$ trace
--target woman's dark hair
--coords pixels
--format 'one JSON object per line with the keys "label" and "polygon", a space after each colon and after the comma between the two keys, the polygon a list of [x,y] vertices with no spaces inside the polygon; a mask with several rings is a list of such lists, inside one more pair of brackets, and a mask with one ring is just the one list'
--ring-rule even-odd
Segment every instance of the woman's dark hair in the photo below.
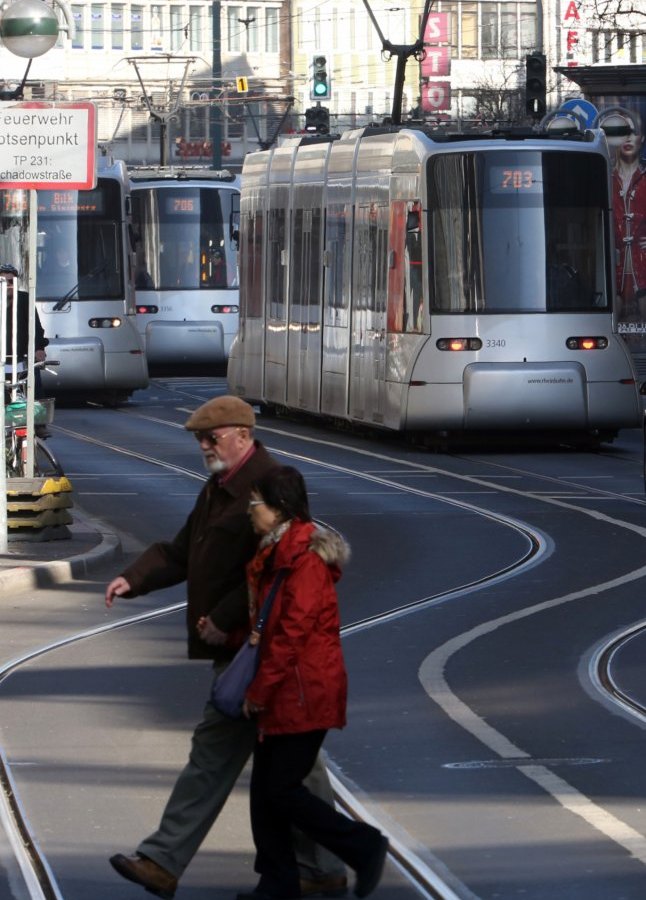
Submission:
{"label": "woman's dark hair", "polygon": [[255,483],[253,489],[269,507],[280,512],[284,519],[296,519],[306,522],[311,521],[307,492],[303,477],[298,470],[290,466],[281,466],[272,469]]}

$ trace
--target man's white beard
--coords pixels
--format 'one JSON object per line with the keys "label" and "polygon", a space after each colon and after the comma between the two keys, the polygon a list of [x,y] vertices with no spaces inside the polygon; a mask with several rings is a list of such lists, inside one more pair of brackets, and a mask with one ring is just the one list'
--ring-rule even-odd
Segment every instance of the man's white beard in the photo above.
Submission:
{"label": "man's white beard", "polygon": [[212,474],[220,473],[227,470],[228,467],[224,461],[214,456],[212,457],[204,457],[204,463],[207,470]]}

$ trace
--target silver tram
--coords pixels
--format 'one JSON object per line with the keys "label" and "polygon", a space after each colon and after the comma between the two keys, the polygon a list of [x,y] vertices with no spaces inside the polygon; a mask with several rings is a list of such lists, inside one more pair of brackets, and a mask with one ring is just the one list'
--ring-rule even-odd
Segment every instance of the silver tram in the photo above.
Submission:
{"label": "silver tram", "polygon": [[617,332],[613,304],[608,157],[604,134],[586,130],[567,135],[529,130],[474,136],[442,134],[415,128],[390,126],[348,131],[338,139],[319,137],[289,138],[282,146],[247,156],[242,176],[240,329],[229,356],[228,379],[231,392],[270,408],[296,410],[354,423],[423,435],[510,431],[571,433],[593,440],[612,439],[620,428],[640,425],[640,405],[631,359]]}
{"label": "silver tram", "polygon": [[117,402],[148,386],[148,372],[143,346],[135,324],[134,258],[131,244],[130,199],[129,183],[124,162],[104,157],[99,160],[97,186],[92,190],[38,191],[38,234],[36,296],[40,318],[49,342],[48,357],[61,362],[55,372],[42,371],[43,386],[47,393],[85,395],[97,400]]}
{"label": "silver tram", "polygon": [[133,203],[133,221],[137,261],[136,281],[138,325],[150,369],[159,373],[180,366],[209,372],[226,363],[230,347],[238,328],[239,294],[237,259],[240,178],[227,172],[197,167],[149,167],[130,167]]}

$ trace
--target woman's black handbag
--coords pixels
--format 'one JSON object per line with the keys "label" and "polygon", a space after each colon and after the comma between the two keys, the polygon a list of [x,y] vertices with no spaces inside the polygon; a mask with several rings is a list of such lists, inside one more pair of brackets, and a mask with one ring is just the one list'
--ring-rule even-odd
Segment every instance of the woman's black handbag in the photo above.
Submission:
{"label": "woman's black handbag", "polygon": [[288,570],[284,569],[279,571],[265,600],[254,629],[228,666],[214,681],[211,694],[211,703],[220,712],[232,718],[239,718],[242,714],[242,707],[246,692],[257,671],[259,659],[259,646],[262,629],[269,615],[276,593]]}

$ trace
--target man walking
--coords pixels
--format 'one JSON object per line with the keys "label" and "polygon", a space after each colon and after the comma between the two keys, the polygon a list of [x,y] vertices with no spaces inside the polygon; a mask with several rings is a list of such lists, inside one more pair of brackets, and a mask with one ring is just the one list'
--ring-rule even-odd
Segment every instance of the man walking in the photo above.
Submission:
{"label": "man walking", "polygon": [[[187,581],[188,656],[192,659],[214,659],[215,676],[229,663],[248,632],[248,606],[244,567],[254,553],[257,541],[247,512],[252,484],[276,464],[253,434],[255,415],[252,407],[238,397],[224,396],[207,401],[192,414],[184,426],[196,436],[210,477],[182,529],[172,541],[152,544],[136,561],[106,587],[105,604],[111,608],[116,597],[132,597]],[[178,777],[157,830],[139,844],[133,857],[118,853],[109,860],[118,873],[156,895],[171,900],[179,879],[212,827],[252,751],[256,730],[252,720],[227,718],[207,702],[203,718],[194,731],[189,760]],[[346,881],[344,865],[321,847],[307,843],[303,835],[297,842],[302,895],[336,896],[345,892]],[[317,761],[308,787],[324,799],[332,803],[332,791],[324,767]]]}

